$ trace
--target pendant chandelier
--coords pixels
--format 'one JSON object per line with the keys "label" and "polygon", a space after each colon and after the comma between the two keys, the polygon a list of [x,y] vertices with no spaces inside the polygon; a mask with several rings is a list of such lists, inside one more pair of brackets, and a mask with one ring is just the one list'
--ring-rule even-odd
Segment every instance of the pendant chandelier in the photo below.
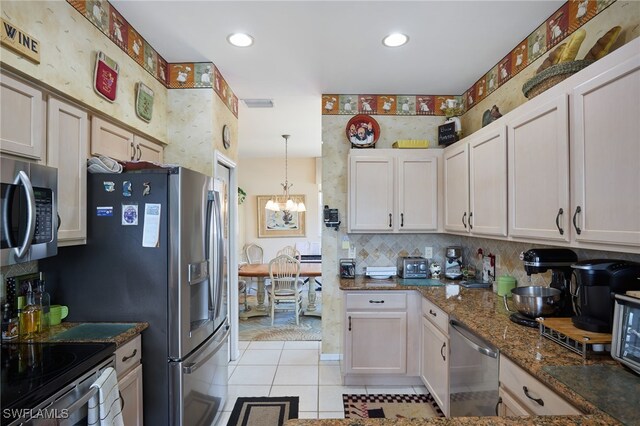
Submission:
{"label": "pendant chandelier", "polygon": [[282,135],[285,141],[285,182],[280,184],[283,188],[283,195],[279,195],[272,196],[270,200],[266,203],[265,209],[273,211],[281,211],[306,212],[306,207],[302,201],[298,202],[298,200],[290,196],[289,191],[293,184],[288,184],[288,139],[291,135]]}

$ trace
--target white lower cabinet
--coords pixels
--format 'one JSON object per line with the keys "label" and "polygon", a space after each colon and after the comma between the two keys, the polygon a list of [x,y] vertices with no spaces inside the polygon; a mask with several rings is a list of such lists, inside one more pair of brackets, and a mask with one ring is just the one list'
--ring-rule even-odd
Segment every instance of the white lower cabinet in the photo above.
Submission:
{"label": "white lower cabinet", "polygon": [[420,364],[420,376],[423,383],[427,388],[447,418],[450,414],[449,399],[449,365],[450,351],[448,329],[449,316],[429,300],[422,298],[422,308]]}
{"label": "white lower cabinet", "polygon": [[445,415],[449,416],[449,338],[439,330],[427,317],[422,317],[421,362],[420,375],[423,382]]}
{"label": "white lower cabinet", "polygon": [[[501,355],[499,371],[500,391],[502,399],[501,407],[498,411],[504,415],[512,415],[504,413],[514,413],[519,416],[530,414],[533,415],[576,415],[583,414],[554,392],[507,358]],[[506,391],[507,399],[503,398]]]}
{"label": "white lower cabinet", "polygon": [[419,297],[416,292],[392,291],[350,291],[346,293],[344,319],[345,328],[344,343],[344,360],[342,370],[345,384],[418,384],[418,351],[407,349],[418,347],[418,323]]}
{"label": "white lower cabinet", "polygon": [[123,420],[125,426],[143,426],[143,385],[141,357],[141,335],[138,336],[116,350],[116,369],[118,380],[118,386],[121,396]]}

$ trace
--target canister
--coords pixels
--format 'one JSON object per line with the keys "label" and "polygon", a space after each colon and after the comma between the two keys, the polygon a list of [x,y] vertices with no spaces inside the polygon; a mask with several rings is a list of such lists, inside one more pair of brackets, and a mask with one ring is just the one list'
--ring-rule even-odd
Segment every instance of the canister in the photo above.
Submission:
{"label": "canister", "polygon": [[516,280],[514,277],[507,275],[502,275],[497,278],[497,292],[498,296],[502,296],[506,295],[511,298],[511,289],[516,288]]}

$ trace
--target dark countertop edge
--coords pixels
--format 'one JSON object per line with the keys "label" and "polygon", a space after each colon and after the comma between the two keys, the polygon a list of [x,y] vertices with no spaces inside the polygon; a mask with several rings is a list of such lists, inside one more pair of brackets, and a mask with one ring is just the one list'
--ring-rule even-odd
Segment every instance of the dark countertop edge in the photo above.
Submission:
{"label": "dark countertop edge", "polygon": [[[522,358],[518,351],[517,344],[509,345],[503,341],[499,341],[477,329],[474,324],[467,321],[451,308],[429,293],[438,290],[442,291],[446,286],[415,286],[399,284],[396,277],[385,280],[370,279],[365,276],[356,276],[356,278],[340,278],[340,290],[347,291],[418,291],[422,297],[427,299],[443,310],[449,315],[454,317],[477,333],[481,337],[498,347],[500,354],[505,356],[533,377],[551,389],[558,395],[577,409],[583,412],[585,416],[596,416],[599,420],[607,419],[609,423],[597,423],[601,424],[620,424],[622,423],[592,403],[546,372],[542,368],[536,369],[532,368],[533,364]],[[491,289],[467,289],[461,288],[461,291],[470,291],[475,293],[488,292],[497,297]],[[580,356],[562,348],[567,354],[581,360]],[[458,284],[454,281],[443,281],[443,284]],[[618,364],[609,360],[609,364]],[[560,364],[547,364],[551,365],[562,365]],[[532,339],[532,344],[536,343]],[[558,416],[564,418],[567,416]]]}
{"label": "dark countertop edge", "polygon": [[[42,336],[36,340],[42,342],[60,343],[79,342],[100,342],[113,343],[116,345],[116,349],[127,343],[149,327],[148,322],[136,322],[115,321],[111,322],[63,322],[59,325],[53,326],[47,336]],[[71,329],[79,325],[97,323],[105,324],[109,323],[118,324],[133,324],[133,326],[127,330],[115,336],[101,339],[96,338],[88,339],[49,340],[50,338],[61,332]]]}
{"label": "dark countertop edge", "polygon": [[559,426],[573,425],[596,426],[613,425],[610,420],[600,415],[583,415],[581,416],[541,416],[519,417],[463,417],[447,418],[437,417],[425,419],[290,419],[285,422],[283,426],[427,426],[438,425],[442,426],[461,425],[486,426]]}

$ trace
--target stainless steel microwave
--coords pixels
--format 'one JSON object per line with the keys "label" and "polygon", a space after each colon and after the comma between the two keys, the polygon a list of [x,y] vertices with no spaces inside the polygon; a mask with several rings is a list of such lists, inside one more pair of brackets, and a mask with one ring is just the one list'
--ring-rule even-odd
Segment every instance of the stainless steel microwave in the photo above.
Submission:
{"label": "stainless steel microwave", "polygon": [[57,169],[33,163],[20,161],[9,158],[0,157],[0,193],[1,197],[0,212],[0,262],[2,266],[31,261],[57,255],[57,229],[58,225],[57,210]]}
{"label": "stainless steel microwave", "polygon": [[614,317],[612,336],[611,356],[636,372],[640,375],[640,299],[625,295],[615,294]]}

